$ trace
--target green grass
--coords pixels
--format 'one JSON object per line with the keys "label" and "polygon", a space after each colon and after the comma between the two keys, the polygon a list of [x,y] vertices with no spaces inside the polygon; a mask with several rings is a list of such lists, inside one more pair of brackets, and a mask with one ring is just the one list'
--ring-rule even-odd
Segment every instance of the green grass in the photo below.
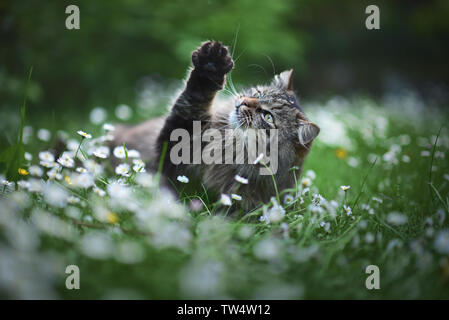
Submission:
{"label": "green grass", "polygon": [[[441,231],[448,229],[449,141],[446,112],[429,108],[421,110],[405,105],[377,104],[367,99],[355,99],[348,102],[331,101],[322,105],[308,104],[306,110],[321,126],[323,138],[316,141],[306,162],[304,172],[311,170],[316,174],[302,204],[296,195],[304,189],[299,176],[297,188],[280,194],[281,202],[287,192],[294,197],[294,204],[284,205],[285,215],[281,222],[267,224],[258,220],[264,209],[251,213],[251,217],[228,217],[225,209],[209,201],[203,189],[197,192],[204,206],[198,213],[189,209],[190,198],[181,197],[181,204],[164,205],[166,195],[155,187],[146,188],[139,185],[134,177],[130,182],[135,206],[111,204],[115,197],[99,198],[90,191],[68,185],[63,180],[57,184],[82,199],[80,203],[59,208],[49,204],[46,197],[38,193],[6,191],[0,199],[0,276],[0,296],[8,298],[24,297],[93,298],[141,298],[160,299],[183,298],[297,298],[362,299],[447,298],[449,293],[449,240],[435,245]],[[100,127],[85,123],[89,115],[79,115],[59,124],[71,138],[80,139],[75,132],[80,129],[98,136],[101,132]],[[81,273],[81,290],[65,289],[65,267],[71,264],[79,266]],[[365,267],[376,264],[380,269],[380,290],[367,290]],[[331,200],[338,202],[334,214],[324,208],[322,213],[312,212],[313,195],[319,193],[325,199],[323,207]],[[32,164],[38,164],[38,152],[47,149],[53,142],[39,142],[34,136],[24,149],[33,154]],[[116,176],[104,161],[106,170],[95,183],[102,189]],[[118,224],[112,224],[98,216],[99,207],[108,207],[118,218]],[[325,131],[337,130],[336,121],[346,130],[336,143],[326,139]],[[94,252],[85,252],[96,245],[89,241],[89,235],[102,236],[109,249],[101,248]],[[54,128],[51,118],[44,115],[28,126]],[[399,163],[389,163],[384,156],[393,145],[401,146],[395,156]],[[407,217],[407,222],[399,225],[387,219],[393,211]],[[69,238],[54,231],[68,225],[72,227]],[[81,215],[74,219],[68,208],[77,208]],[[342,205],[350,205],[353,215],[346,216]],[[57,220],[42,220],[42,210]],[[346,193],[339,189],[342,185],[352,186]],[[330,223],[328,232],[319,222]],[[344,139],[349,139],[353,147],[343,144]],[[403,155],[408,155],[410,162],[403,162]],[[369,214],[366,205],[373,209],[374,214]],[[64,169],[64,176],[74,170]]]}

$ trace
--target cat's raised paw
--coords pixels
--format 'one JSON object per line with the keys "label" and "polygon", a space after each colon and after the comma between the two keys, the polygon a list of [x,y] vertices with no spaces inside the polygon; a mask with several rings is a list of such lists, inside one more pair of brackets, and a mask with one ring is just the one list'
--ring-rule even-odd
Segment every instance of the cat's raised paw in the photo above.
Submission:
{"label": "cat's raised paw", "polygon": [[200,47],[192,53],[192,61],[195,68],[196,69],[206,74],[214,75],[219,76],[223,76],[232,70],[234,63],[231,57],[227,48],[218,41],[208,41],[203,43],[201,47]]}

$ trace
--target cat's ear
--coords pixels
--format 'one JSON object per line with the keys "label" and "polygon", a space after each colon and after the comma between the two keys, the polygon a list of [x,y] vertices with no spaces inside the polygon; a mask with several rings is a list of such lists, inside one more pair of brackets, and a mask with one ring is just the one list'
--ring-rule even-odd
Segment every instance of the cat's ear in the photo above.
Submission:
{"label": "cat's ear", "polygon": [[293,91],[293,69],[291,69],[283,72],[278,75],[275,76],[273,82],[284,90]]}
{"label": "cat's ear", "polygon": [[306,121],[299,121],[298,134],[299,143],[304,146],[313,141],[318,135],[320,131],[320,128],[314,123]]}

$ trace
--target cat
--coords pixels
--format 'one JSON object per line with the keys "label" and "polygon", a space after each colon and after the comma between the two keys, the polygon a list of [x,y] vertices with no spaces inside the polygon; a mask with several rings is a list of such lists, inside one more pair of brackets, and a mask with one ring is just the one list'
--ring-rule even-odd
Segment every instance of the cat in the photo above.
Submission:
{"label": "cat", "polygon": [[[292,70],[285,71],[275,76],[271,83],[253,87],[242,92],[236,97],[222,101],[215,99],[218,92],[224,88],[227,74],[234,68],[234,62],[227,47],[216,41],[207,41],[192,53],[192,61],[193,65],[183,91],[179,96],[167,116],[148,120],[137,126],[117,126],[113,145],[123,145],[139,151],[149,170],[156,171],[162,155],[163,159],[162,173],[164,177],[174,185],[180,186],[181,182],[177,181],[178,176],[186,176],[192,181],[200,182],[209,189],[218,194],[237,194],[238,203],[244,210],[252,210],[283,190],[294,186],[295,180],[291,167],[296,168],[298,177],[314,140],[321,130],[317,125],[309,121],[299,104],[293,89]],[[278,141],[278,169],[274,174],[276,186],[271,175],[260,175],[260,167],[265,163],[221,164],[182,164],[176,164],[169,158],[177,141],[170,141],[170,134],[176,129],[183,129],[193,135],[193,122],[198,120],[201,125],[201,134],[212,128],[222,131],[233,128],[236,133],[232,139],[247,139],[246,133],[250,129],[277,129]],[[228,143],[229,137],[221,141],[213,141],[212,145],[218,143],[221,148]],[[195,140],[202,137],[194,137],[189,146],[192,149]],[[243,177],[243,182],[235,176]]]}

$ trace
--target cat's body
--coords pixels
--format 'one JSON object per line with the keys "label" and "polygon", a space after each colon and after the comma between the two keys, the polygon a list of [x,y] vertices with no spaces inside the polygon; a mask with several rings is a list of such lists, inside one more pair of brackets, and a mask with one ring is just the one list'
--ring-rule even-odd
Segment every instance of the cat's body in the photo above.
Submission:
{"label": "cat's body", "polygon": [[157,170],[158,165],[157,140],[159,134],[165,123],[166,117],[158,117],[146,121],[135,126],[130,126],[120,125],[115,127],[113,145],[117,146],[125,144],[127,149],[134,149],[139,151],[141,157],[145,162],[148,170],[153,171]]}
{"label": "cat's body", "polygon": [[[206,164],[202,162],[195,164],[174,164],[170,157],[170,152],[178,141],[170,141],[170,136],[175,129],[185,129],[193,138],[190,143],[191,159],[195,139],[201,140],[204,132],[211,127],[222,132],[223,140],[208,143],[200,142],[202,149],[213,148],[219,144],[220,149],[236,141],[226,138],[225,129],[231,129],[234,133],[232,138],[241,141],[247,147],[247,133],[250,128],[267,130],[274,129],[278,131],[278,169],[274,175],[278,191],[295,186],[295,182],[291,167],[299,167],[299,175],[303,162],[309,151],[313,140],[319,132],[319,128],[308,120],[298,104],[292,88],[291,77],[293,71],[287,71],[275,77],[272,83],[266,86],[257,86],[237,97],[224,101],[214,99],[218,91],[223,88],[226,74],[232,69],[234,64],[226,48],[217,42],[206,42],[192,54],[193,68],[184,90],[176,101],[168,116],[149,120],[137,126],[131,127],[121,126],[116,129],[114,144],[119,145],[125,143],[128,148],[137,149],[150,170],[156,170],[165,144],[166,148],[163,166],[163,175],[175,184],[178,176],[184,175],[193,181],[201,182],[208,188],[218,193],[230,195],[234,193],[243,197],[240,202],[245,209],[251,209],[275,196],[276,192],[272,176],[260,174],[261,163],[256,164],[248,163],[248,154],[245,154],[243,164]],[[201,121],[201,134],[194,135],[193,121]],[[249,180],[247,184],[243,184],[235,179],[236,174]]]}

